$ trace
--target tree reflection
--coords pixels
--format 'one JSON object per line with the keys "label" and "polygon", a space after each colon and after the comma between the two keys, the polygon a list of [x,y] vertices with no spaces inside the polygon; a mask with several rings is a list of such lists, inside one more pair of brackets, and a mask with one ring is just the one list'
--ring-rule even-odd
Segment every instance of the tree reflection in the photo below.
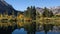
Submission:
{"label": "tree reflection", "polygon": [[44,23],[43,28],[45,32],[45,34],[47,34],[48,31],[53,29],[53,24],[45,24]]}
{"label": "tree reflection", "polygon": [[36,30],[36,22],[34,22],[29,25],[27,25],[24,27],[27,32],[27,34],[35,34]]}

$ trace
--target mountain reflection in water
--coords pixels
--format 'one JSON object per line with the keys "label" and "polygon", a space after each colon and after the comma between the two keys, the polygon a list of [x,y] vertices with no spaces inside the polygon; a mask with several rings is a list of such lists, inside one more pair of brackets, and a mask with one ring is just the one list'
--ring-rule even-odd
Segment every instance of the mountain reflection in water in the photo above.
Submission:
{"label": "mountain reflection in water", "polygon": [[24,28],[20,28],[22,29],[17,29],[12,32],[12,34],[27,34],[27,31],[24,31]]}
{"label": "mountain reflection in water", "polygon": [[[20,28],[22,29],[17,29],[12,32],[12,34],[27,34],[27,31],[24,30],[24,28]],[[47,34],[60,34],[60,32],[48,32]],[[36,34],[46,34],[44,32],[36,32]]]}

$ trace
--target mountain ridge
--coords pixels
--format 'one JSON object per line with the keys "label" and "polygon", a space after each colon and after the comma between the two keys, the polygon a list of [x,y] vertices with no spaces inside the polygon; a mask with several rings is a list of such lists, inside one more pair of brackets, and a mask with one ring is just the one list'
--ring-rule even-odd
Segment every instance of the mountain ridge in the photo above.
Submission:
{"label": "mountain ridge", "polygon": [[[48,11],[51,11],[55,14],[60,14],[60,6],[57,6],[55,7],[46,8],[50,10]],[[41,13],[43,13],[44,9],[44,8],[37,7],[36,10],[40,12]]]}
{"label": "mountain ridge", "polygon": [[3,14],[7,12],[9,14],[7,15],[12,15],[13,11],[14,13],[14,15],[17,16],[17,13],[21,11],[19,11],[15,10],[12,6],[5,1],[4,0],[0,0],[0,14]]}

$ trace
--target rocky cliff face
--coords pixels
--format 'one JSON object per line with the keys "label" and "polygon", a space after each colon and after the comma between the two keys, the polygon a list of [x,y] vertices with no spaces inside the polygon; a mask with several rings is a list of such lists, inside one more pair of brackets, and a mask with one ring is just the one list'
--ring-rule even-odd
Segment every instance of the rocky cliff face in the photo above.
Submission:
{"label": "rocky cliff face", "polygon": [[50,10],[55,14],[60,14],[60,6],[55,6],[57,7],[51,7]]}
{"label": "rocky cliff face", "polygon": [[42,14],[44,10],[42,9],[44,8],[41,8],[37,7],[36,10],[38,13]]}
{"label": "rocky cliff face", "polygon": [[[60,14],[60,6],[55,6],[57,7],[52,7],[48,8],[49,10],[50,12],[50,10],[55,14]],[[37,7],[36,10],[37,11],[41,14],[42,14],[44,10],[43,11],[44,8]]]}
{"label": "rocky cliff face", "polygon": [[3,14],[7,12],[9,14],[7,15],[12,15],[12,12],[14,12],[14,15],[17,15],[17,11],[9,4],[3,0],[0,0],[0,14]]}

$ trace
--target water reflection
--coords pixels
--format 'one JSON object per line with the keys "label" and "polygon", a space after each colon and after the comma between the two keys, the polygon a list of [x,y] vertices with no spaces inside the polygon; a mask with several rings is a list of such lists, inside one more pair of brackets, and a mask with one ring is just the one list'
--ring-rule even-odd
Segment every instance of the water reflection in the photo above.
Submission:
{"label": "water reflection", "polygon": [[12,32],[12,34],[27,34],[27,31],[24,31],[24,28],[20,28],[22,29],[17,29]]}
{"label": "water reflection", "polygon": [[[60,31],[60,26],[57,25],[54,25],[54,24],[43,24],[41,25],[39,22],[31,21],[31,22],[26,22],[21,24],[21,22],[18,22],[18,24],[16,22],[11,21],[11,23],[12,25],[6,26],[6,27],[3,26],[7,25],[3,23],[4,25],[2,26],[3,28],[2,27],[0,31],[3,31],[2,33],[5,31],[7,32],[10,32],[10,33],[12,32],[12,34],[45,34],[46,31],[46,34],[59,34],[60,32],[56,32],[56,31]],[[46,23],[50,23],[47,20]],[[53,30],[50,33],[49,30]],[[39,32],[36,31],[40,30]],[[44,32],[41,32],[41,31],[44,31]],[[7,24],[9,24],[9,22]],[[21,28],[20,30],[19,28]],[[22,25],[23,24],[23,26]],[[4,28],[6,28],[4,29]],[[5,22],[5,21],[4,21]],[[42,23],[43,23],[43,22]],[[44,22],[45,23],[45,22]],[[19,23],[20,23],[20,24]],[[18,24],[19,24],[19,25]],[[39,25],[38,25],[39,24]],[[6,30],[7,29],[7,30]],[[12,32],[13,31],[13,32]],[[55,32],[54,32],[55,31]]]}
{"label": "water reflection", "polygon": [[[24,28],[20,28],[22,29],[17,29],[12,32],[12,34],[27,34],[27,31],[24,30]],[[60,34],[60,32],[47,32],[47,34]],[[45,32],[43,31],[39,32],[36,32],[36,34],[45,34]]]}

